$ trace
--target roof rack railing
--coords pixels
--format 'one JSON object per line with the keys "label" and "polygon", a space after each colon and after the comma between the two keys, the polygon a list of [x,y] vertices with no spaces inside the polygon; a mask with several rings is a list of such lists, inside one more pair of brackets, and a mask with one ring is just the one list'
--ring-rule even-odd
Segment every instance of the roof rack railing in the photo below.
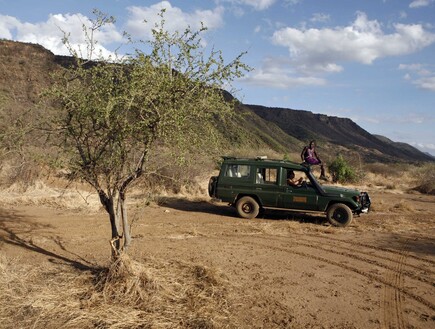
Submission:
{"label": "roof rack railing", "polygon": [[266,160],[267,158],[267,156],[265,155],[261,156],[257,156],[256,159],[259,160]]}

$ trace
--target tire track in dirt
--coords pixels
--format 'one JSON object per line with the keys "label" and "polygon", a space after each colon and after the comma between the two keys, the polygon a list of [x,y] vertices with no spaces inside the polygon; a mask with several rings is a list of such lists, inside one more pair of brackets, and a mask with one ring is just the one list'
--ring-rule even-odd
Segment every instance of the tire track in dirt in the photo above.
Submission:
{"label": "tire track in dirt", "polygon": [[[235,235],[228,235],[217,237],[213,237],[209,236],[208,238],[220,239],[224,238],[228,238],[229,241],[234,244],[249,244],[255,246],[263,247],[267,249],[276,250],[287,253],[295,254],[296,255],[332,265],[355,273],[389,287],[425,306],[435,312],[435,304],[416,294],[406,289],[394,280],[389,279],[372,274],[362,270],[356,267],[316,255],[301,251],[296,250],[291,247],[274,246],[256,241],[247,241],[243,235]],[[278,238],[275,236],[271,237],[255,236],[256,239],[270,240],[272,239],[278,242],[289,242]],[[252,234],[251,236],[246,236],[252,239]],[[297,245],[293,246],[297,248]]]}
{"label": "tire track in dirt", "polygon": [[383,285],[383,292],[381,302],[382,328],[392,328],[403,329],[407,328],[407,323],[404,316],[403,307],[403,296],[401,289],[393,288],[396,287],[404,288],[404,278],[402,274],[402,268],[406,261],[407,256],[409,252],[405,248],[402,253],[402,254],[397,257],[397,261],[394,270],[390,270],[385,273],[385,280],[392,285]]}
{"label": "tire track in dirt", "polygon": [[[435,286],[433,280],[424,278],[414,273],[404,269],[404,267],[411,268],[415,270],[422,271],[429,276],[434,274],[434,272],[426,268],[407,263],[407,259],[409,255],[409,239],[405,241],[404,245],[401,250],[392,250],[385,248],[380,252],[386,253],[393,256],[393,258],[356,249],[354,247],[354,241],[350,242],[337,239],[330,239],[323,237],[323,242],[315,242],[299,237],[298,244],[307,247],[316,249],[351,258],[377,266],[386,270],[384,275],[384,279],[391,284],[383,284],[380,307],[381,313],[381,328],[391,328],[404,329],[408,327],[406,316],[403,307],[404,296],[402,292],[404,289],[404,276],[426,283],[433,287]],[[424,258],[414,257],[414,262],[416,259],[421,263],[427,264],[431,262]],[[375,246],[365,244],[359,247],[367,248],[379,251]],[[386,261],[393,264],[392,267],[378,261],[381,260]],[[272,235],[270,238],[278,241],[283,239]],[[346,250],[346,252],[336,251],[336,247]],[[325,244],[334,249],[323,248]],[[353,247],[353,252],[348,252],[349,247]],[[364,257],[369,256],[375,260]],[[366,255],[362,258],[360,254]],[[306,241],[304,244],[301,240]],[[339,241],[339,246],[336,245]]]}
{"label": "tire track in dirt", "polygon": [[[320,250],[334,254],[346,257],[374,265],[389,271],[396,271],[396,266],[390,266],[376,259],[381,259],[393,263],[397,263],[397,259],[401,257],[403,253],[394,252],[395,258],[386,257],[381,255],[365,252],[360,250],[354,251],[349,251],[349,249],[345,247],[340,247],[335,244],[329,243],[327,245],[334,249],[325,248],[325,243],[315,243],[314,241],[299,237],[297,245],[315,249],[316,251]],[[401,272],[412,279],[425,283],[435,288],[435,282],[432,280],[416,274],[408,270],[403,270],[403,266],[405,266],[431,274],[435,274],[435,272],[414,265],[408,264],[402,262],[401,267]],[[281,236],[268,235],[266,236],[258,236],[258,238],[269,240],[274,240],[280,242],[287,241],[288,237]],[[369,256],[375,259],[370,259],[359,254]],[[351,246],[353,246],[353,243],[345,242]],[[342,251],[338,250],[337,247],[346,250]],[[307,242],[300,242],[305,241]]]}
{"label": "tire track in dirt", "polygon": [[[403,310],[403,295],[400,290],[392,287],[397,287],[404,288],[404,275],[411,278],[427,283],[431,286],[435,286],[434,282],[412,273],[403,268],[408,267],[428,273],[430,275],[435,273],[433,271],[413,265],[407,264],[406,260],[409,255],[409,240],[407,240],[401,251],[396,251],[385,250],[382,252],[392,254],[393,258],[383,256],[376,254],[368,253],[358,249],[358,254],[362,254],[387,261],[393,264],[393,266],[388,266],[377,261],[371,262],[375,265],[386,269],[384,277],[392,285],[383,285],[383,292],[381,296],[381,310],[382,328],[392,328],[403,329],[407,328],[407,324],[406,317]],[[351,246],[354,244],[340,240],[341,248],[345,248],[346,245]],[[326,241],[327,244],[336,247],[336,241]],[[365,244],[364,248],[376,249],[376,247]],[[426,259],[420,259],[420,262],[426,262]],[[364,261],[364,259],[357,256],[357,259]],[[316,247],[324,250],[324,248]],[[344,255],[347,253],[339,253]]]}
{"label": "tire track in dirt", "polygon": [[[336,254],[354,259],[374,265],[386,269],[386,270],[395,272],[397,269],[397,265],[390,266],[386,264],[375,259],[371,259],[358,255],[361,254],[375,258],[380,259],[393,263],[401,263],[400,271],[407,276],[411,278],[425,283],[430,285],[431,287],[435,287],[435,282],[432,280],[413,273],[408,270],[404,270],[402,266],[405,266],[431,274],[435,273],[431,271],[414,265],[404,263],[400,260],[403,253],[400,254],[394,253],[395,257],[394,259],[380,255],[364,252],[360,250],[354,251],[353,252],[344,247],[340,247],[347,251],[337,251],[337,245],[331,244],[329,245],[335,250],[325,248],[323,243],[321,244],[316,244],[311,241],[304,243],[299,242],[302,240],[308,241],[302,237],[297,242],[301,245],[315,249]],[[350,242],[349,245],[353,245]]]}
{"label": "tire track in dirt", "polygon": [[[387,252],[393,254],[401,255],[402,253],[403,252],[393,249],[375,246],[368,244],[360,242],[352,241],[352,243],[349,243],[348,241],[328,236],[324,236],[313,234],[307,233],[304,235],[316,238],[326,239],[325,240],[338,242],[346,244],[350,244],[353,246],[359,246],[364,247],[375,250],[376,251],[382,251]],[[408,257],[419,261],[425,262],[431,265],[435,265],[435,261],[427,258],[421,257],[415,255],[409,254]],[[431,272],[431,273],[435,273],[435,272]]]}
{"label": "tire track in dirt", "polygon": [[[404,267],[412,268],[423,272],[433,278],[434,272],[429,269],[406,263],[406,259],[410,256],[409,247],[409,240],[406,240],[401,250],[393,250],[386,248],[379,248],[368,244],[356,243],[356,245],[378,251],[390,254],[393,258],[381,256],[382,255],[368,253],[360,250],[358,252],[391,262],[393,266],[381,266],[387,270],[384,276],[385,280],[391,283],[391,285],[383,285],[383,292],[381,296],[381,310],[382,328],[392,328],[403,329],[407,328],[407,323],[405,314],[403,310],[403,301],[404,297],[400,289],[392,288],[399,287],[403,289],[404,285],[404,275],[429,284],[434,287],[435,283],[429,279],[425,279],[421,276],[415,275],[404,269]],[[320,237],[329,244],[336,243],[350,246],[354,245],[354,240],[352,243],[338,239],[329,239],[326,237]],[[417,260],[421,263],[430,264],[433,262],[425,258],[417,257],[412,257],[414,261]]]}

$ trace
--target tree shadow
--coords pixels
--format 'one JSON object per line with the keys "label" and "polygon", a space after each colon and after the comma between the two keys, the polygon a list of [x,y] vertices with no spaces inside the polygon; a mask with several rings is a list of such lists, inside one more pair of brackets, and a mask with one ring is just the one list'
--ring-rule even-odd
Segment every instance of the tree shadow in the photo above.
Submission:
{"label": "tree shadow", "polygon": [[[238,218],[238,216],[235,209],[227,204],[210,201],[193,201],[181,198],[173,197],[165,197],[160,200],[162,205],[166,207],[178,210],[192,212],[197,212],[232,218]],[[273,220],[294,221],[302,223],[309,223],[319,225],[323,225],[327,222],[325,216],[320,216],[317,214],[310,214],[284,210],[275,210],[267,209],[259,214],[256,218],[267,220]]]}
{"label": "tree shadow", "polygon": [[44,224],[33,222],[31,217],[22,215],[15,211],[9,211],[4,209],[0,209],[0,243],[8,244],[47,256],[49,261],[57,264],[61,263],[69,265],[76,269],[83,271],[90,271],[93,273],[100,271],[101,267],[86,260],[80,256],[66,249],[61,241],[60,236],[56,236],[50,239],[63,250],[77,257],[80,261],[75,260],[55,253],[42,247],[37,245],[32,239],[26,239],[20,236],[23,235],[30,234],[39,230],[52,228],[53,226],[49,224]]}

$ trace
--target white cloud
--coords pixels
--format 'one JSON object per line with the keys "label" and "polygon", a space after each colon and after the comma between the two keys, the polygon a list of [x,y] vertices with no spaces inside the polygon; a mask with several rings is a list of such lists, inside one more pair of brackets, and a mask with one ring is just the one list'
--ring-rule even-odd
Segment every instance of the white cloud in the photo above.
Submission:
{"label": "white cloud", "polygon": [[434,1],[432,0],[415,0],[411,2],[409,6],[411,8],[419,8],[428,6]]}
{"label": "white cloud", "polygon": [[411,80],[412,79],[410,74],[408,73],[406,74],[405,74],[403,78],[406,80]]}
{"label": "white cloud", "polygon": [[275,3],[276,0],[240,0],[240,2],[246,5],[252,6],[257,10],[262,10],[266,9]]}
{"label": "white cloud", "polygon": [[[144,7],[132,6],[127,8],[130,14],[126,27],[128,32],[138,36],[147,38],[151,37],[151,31],[150,27],[154,27],[156,23],[160,22],[158,15],[162,9],[165,9],[164,17],[165,19],[166,29],[171,32],[180,31],[184,31],[188,26],[197,31],[201,26],[201,22],[209,29],[215,29],[223,25],[223,15],[224,11],[223,7],[217,7],[213,10],[197,10],[192,13],[183,12],[180,8],[172,6],[169,1],[163,1],[148,7]],[[146,19],[147,24],[143,23]]]}
{"label": "white cloud", "polygon": [[[70,55],[62,41],[65,31],[69,36],[69,41],[73,48],[80,53],[82,57],[87,57],[85,38],[82,27],[91,25],[91,19],[82,14],[51,14],[45,22],[30,23],[22,22],[15,17],[0,15],[0,38],[9,39],[24,42],[37,43],[59,55]],[[151,37],[151,28],[160,21],[158,15],[162,8],[166,9],[164,17],[166,21],[166,28],[170,31],[183,31],[190,25],[194,30],[198,30],[203,22],[208,29],[215,29],[223,25],[223,7],[217,7],[212,10],[197,10],[191,13],[187,13],[178,8],[171,5],[169,1],[162,1],[149,7],[127,7],[127,11],[131,14],[126,24],[126,29],[137,38]],[[96,52],[106,57],[114,54],[109,50],[110,46],[119,47],[123,42],[123,36],[114,24],[108,24],[95,33],[95,38],[98,42]],[[149,24],[144,24],[145,19]]]}
{"label": "white cloud", "polygon": [[315,23],[318,22],[322,23],[326,22],[330,20],[330,16],[329,14],[319,13],[315,13],[310,20],[310,21]]}
{"label": "white cloud", "polygon": [[284,0],[285,5],[291,6],[296,5],[302,2],[304,0]]}
{"label": "white cloud", "polygon": [[435,92],[435,76],[431,76],[433,77],[422,78],[415,80],[413,83],[419,87],[423,89],[424,89]]}
{"label": "white cloud", "polygon": [[422,64],[418,63],[412,64],[399,64],[399,70],[405,70],[409,72],[405,74],[404,79],[410,81],[415,85],[422,89],[431,91],[435,91],[435,71]]}
{"label": "white cloud", "polygon": [[[360,110],[349,110],[350,113],[348,115],[352,120],[360,122],[368,122],[383,125],[387,124],[397,126],[400,130],[404,131],[403,126],[415,125],[419,130],[423,126],[430,126],[435,124],[435,113],[432,113],[423,109],[417,110],[410,108],[399,113],[398,111],[389,112],[385,111],[378,111],[374,112],[369,115],[362,115]],[[421,131],[422,132],[426,131],[423,128]],[[335,108],[334,111],[338,111]]]}
{"label": "white cloud", "polygon": [[302,86],[318,86],[323,85],[326,83],[324,79],[307,75],[302,75],[299,73],[292,70],[287,59],[277,58],[269,58],[265,59],[261,68],[256,70],[251,74],[246,76],[242,81],[249,84],[258,86],[279,88],[282,89],[287,89]]}
{"label": "white cloud", "polygon": [[273,34],[272,41],[276,45],[288,47],[293,62],[300,65],[323,67],[327,67],[343,61],[355,62],[370,64],[378,58],[408,54],[415,52],[435,42],[435,34],[428,32],[419,24],[412,25],[398,24],[394,25],[395,32],[390,34],[383,33],[380,22],[375,20],[369,21],[365,13],[359,12],[356,19],[351,25],[343,27],[318,29],[299,29],[288,27],[278,30]]}
{"label": "white cloud", "polygon": [[251,77],[247,77],[244,81],[249,84],[266,87],[271,87],[283,89],[287,89],[294,88],[299,86],[303,86],[324,85],[325,83],[324,79],[315,77],[293,76],[289,75],[284,72],[277,73],[264,71],[261,68],[258,72]]}
{"label": "white cloud", "polygon": [[17,27],[21,25],[21,23],[16,18],[9,16],[0,15],[0,38],[9,39],[13,39],[13,35],[12,31],[16,30]]}
{"label": "white cloud", "polygon": [[268,8],[273,5],[276,1],[277,0],[221,0],[217,2],[225,2],[230,3],[234,5],[244,5],[253,7],[254,9],[259,11],[264,10]]}
{"label": "white cloud", "polygon": [[434,150],[435,152],[435,144],[430,143],[428,144],[416,143],[412,143],[416,146],[423,149],[428,149],[432,151],[432,155]]}
{"label": "white cloud", "polygon": [[[36,23],[24,23],[15,18],[8,16],[0,16],[0,37],[19,41],[39,44],[56,54],[63,55],[70,55],[62,40],[64,32],[69,35],[69,41],[77,52],[80,48],[83,53],[83,57],[86,57],[86,48],[85,37],[82,29],[83,25],[90,26],[91,22],[89,18],[81,14],[58,14],[54,15],[50,15],[47,21]],[[95,40],[99,40],[96,50],[106,56],[112,53],[104,47],[105,45],[122,40],[122,34],[118,32],[113,24],[108,24],[95,34]]]}
{"label": "white cloud", "polygon": [[404,70],[417,71],[421,70],[422,66],[423,65],[418,63],[415,63],[411,64],[400,64],[399,67],[400,70]]}
{"label": "white cloud", "polygon": [[410,113],[405,114],[401,116],[394,116],[387,118],[388,122],[392,122],[395,123],[408,125],[409,124],[417,124],[415,125],[426,124],[432,122],[434,122],[435,118],[434,116],[424,113],[408,112]]}
{"label": "white cloud", "polygon": [[426,152],[430,154],[435,157],[435,144],[431,143],[412,142],[411,142],[409,144],[419,149],[424,152]]}

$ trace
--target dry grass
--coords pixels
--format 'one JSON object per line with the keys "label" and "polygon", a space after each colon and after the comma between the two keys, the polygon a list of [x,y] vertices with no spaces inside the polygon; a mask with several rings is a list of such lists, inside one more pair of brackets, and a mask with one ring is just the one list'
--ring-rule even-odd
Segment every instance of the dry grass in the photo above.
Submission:
{"label": "dry grass", "polygon": [[392,206],[389,210],[392,212],[414,212],[415,210],[415,209],[412,204],[409,203],[403,200],[400,200],[400,201]]}
{"label": "dry grass", "polygon": [[97,211],[101,206],[100,202],[96,193],[92,191],[87,191],[81,188],[77,188],[71,185],[67,189],[67,182],[64,182],[64,185],[59,187],[51,186],[49,181],[37,180],[32,183],[33,184],[23,185],[19,183],[15,183],[4,189],[0,189],[0,205],[42,205],[54,208],[69,209],[83,209]]}
{"label": "dry grass", "polygon": [[168,262],[154,259],[146,259],[144,263],[139,263],[126,256],[122,257],[108,268],[84,272],[68,268],[33,267],[22,265],[16,260],[9,260],[4,257],[0,257],[0,298],[1,302],[0,317],[4,328],[93,328],[231,328],[230,306],[227,300],[228,283],[224,277],[215,270],[196,264],[188,264],[175,261]]}

